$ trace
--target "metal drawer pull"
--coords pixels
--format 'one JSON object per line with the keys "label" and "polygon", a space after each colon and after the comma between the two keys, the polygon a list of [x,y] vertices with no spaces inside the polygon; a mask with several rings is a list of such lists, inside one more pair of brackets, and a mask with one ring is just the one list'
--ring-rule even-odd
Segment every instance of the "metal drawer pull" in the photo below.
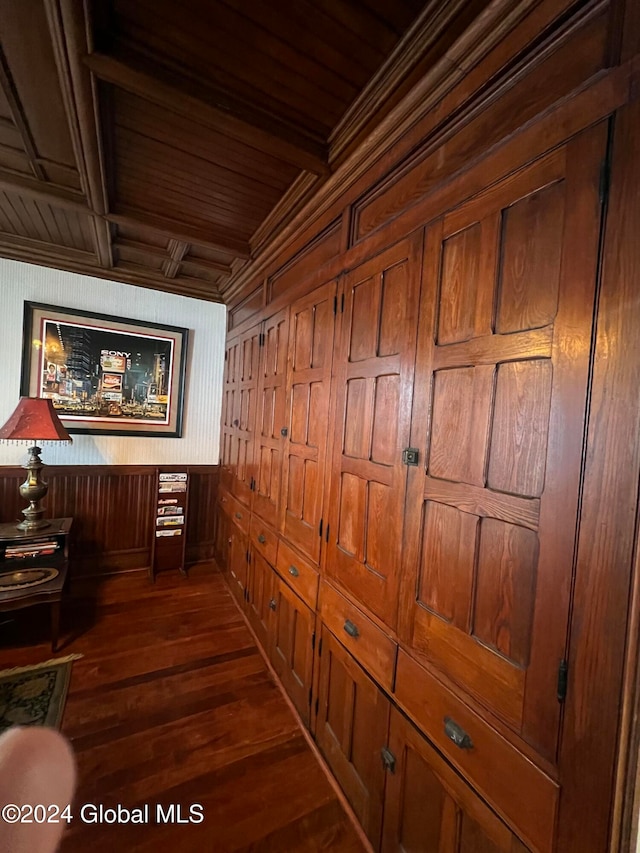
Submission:
{"label": "metal drawer pull", "polygon": [[261,544],[265,544],[266,542],[266,537],[262,534],[260,534],[257,538],[258,542]]}
{"label": "metal drawer pull", "polygon": [[444,721],[445,727],[445,734],[455,745],[461,749],[467,749],[469,750],[473,748],[473,743],[469,735],[450,717],[445,717]]}
{"label": "metal drawer pull", "polygon": [[240,519],[242,519],[242,514],[238,512],[235,513],[235,518]]}
{"label": "metal drawer pull", "polygon": [[347,619],[344,625],[344,631],[350,636],[354,638],[359,638],[359,631],[357,627],[354,623]]}
{"label": "metal drawer pull", "polygon": [[269,608],[273,611],[277,610],[276,609],[276,600],[272,598],[269,602]]}
{"label": "metal drawer pull", "polygon": [[295,566],[291,565],[288,570],[290,575],[294,577],[298,577],[299,575],[299,571]]}

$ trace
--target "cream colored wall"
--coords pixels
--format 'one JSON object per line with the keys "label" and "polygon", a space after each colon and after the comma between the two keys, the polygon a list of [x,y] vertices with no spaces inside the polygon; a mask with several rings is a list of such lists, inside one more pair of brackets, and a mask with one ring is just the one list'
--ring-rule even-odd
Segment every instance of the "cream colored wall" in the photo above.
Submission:
{"label": "cream colored wall", "polygon": [[[78,435],[73,436],[73,445],[47,445],[42,454],[45,463],[62,465],[95,464],[217,464],[219,456],[219,433],[226,316],[225,306],[119,283],[7,260],[0,258],[0,426],[9,417],[19,399],[24,301],[30,301],[189,328],[190,332],[183,431],[181,439]],[[23,447],[0,444],[0,465],[15,465],[25,460]]]}

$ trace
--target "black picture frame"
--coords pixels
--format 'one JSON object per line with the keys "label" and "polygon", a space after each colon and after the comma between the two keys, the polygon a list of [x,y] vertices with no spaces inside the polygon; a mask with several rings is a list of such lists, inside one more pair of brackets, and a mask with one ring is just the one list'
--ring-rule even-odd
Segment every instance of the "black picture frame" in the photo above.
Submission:
{"label": "black picture frame", "polygon": [[50,398],[69,433],[103,435],[177,438],[182,437],[189,329],[117,317],[76,309],[25,301],[24,312],[21,396]]}

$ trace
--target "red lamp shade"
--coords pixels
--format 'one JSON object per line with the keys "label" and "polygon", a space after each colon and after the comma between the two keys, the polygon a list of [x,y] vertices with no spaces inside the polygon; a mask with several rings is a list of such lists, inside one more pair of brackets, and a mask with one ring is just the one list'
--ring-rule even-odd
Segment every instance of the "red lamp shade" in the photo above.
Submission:
{"label": "red lamp shade", "polygon": [[0,439],[8,440],[51,441],[60,441],[73,442],[58,416],[51,400],[38,398],[22,397],[15,410],[0,431]]}

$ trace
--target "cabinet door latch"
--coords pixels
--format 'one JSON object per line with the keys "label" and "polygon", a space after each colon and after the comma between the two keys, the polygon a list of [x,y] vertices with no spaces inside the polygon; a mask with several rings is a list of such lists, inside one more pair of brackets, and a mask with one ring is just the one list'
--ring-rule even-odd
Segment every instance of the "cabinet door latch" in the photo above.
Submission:
{"label": "cabinet door latch", "polygon": [[417,448],[413,448],[405,448],[402,453],[402,461],[404,465],[411,466],[418,466],[419,462],[419,451]]}
{"label": "cabinet door latch", "polygon": [[383,747],[381,751],[381,755],[383,764],[386,769],[391,773],[395,773],[396,759],[393,753],[387,747]]}
{"label": "cabinet door latch", "polygon": [[568,683],[568,662],[566,659],[562,659],[559,664],[557,679],[557,698],[560,703],[564,702],[566,698]]}

